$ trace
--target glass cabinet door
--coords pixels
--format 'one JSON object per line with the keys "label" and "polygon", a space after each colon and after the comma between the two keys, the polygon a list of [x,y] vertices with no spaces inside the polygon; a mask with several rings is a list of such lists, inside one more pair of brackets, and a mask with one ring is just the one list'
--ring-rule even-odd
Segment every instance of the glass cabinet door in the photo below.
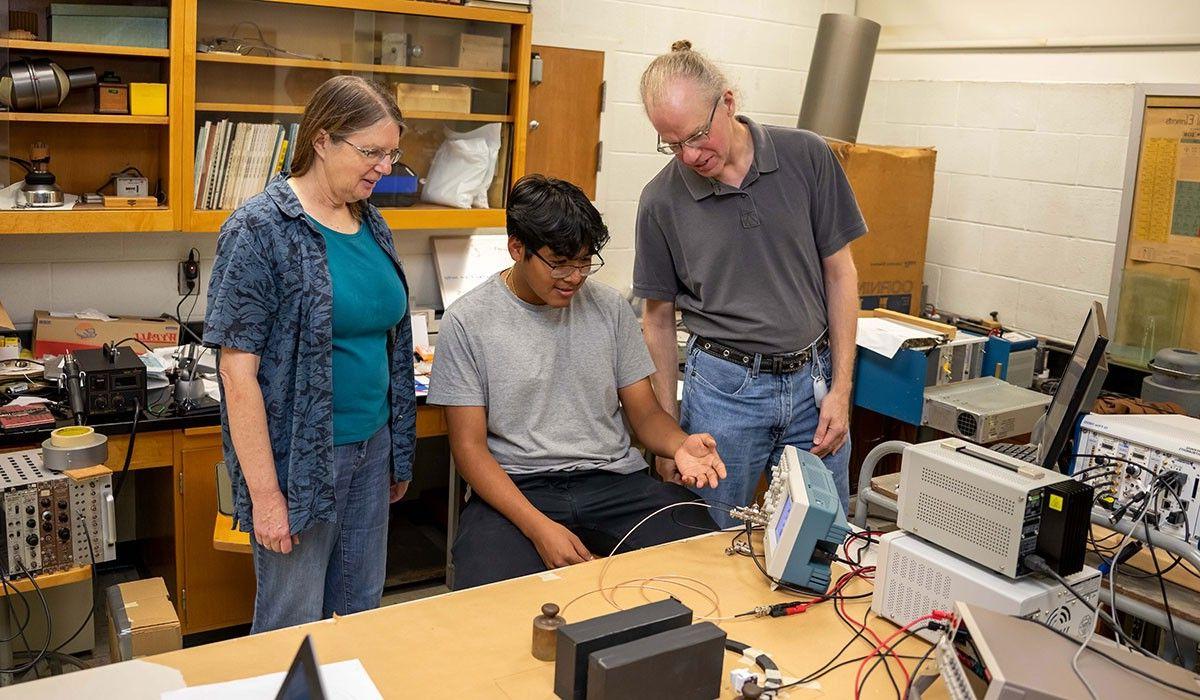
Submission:
{"label": "glass cabinet door", "polygon": [[430,16],[252,0],[198,0],[196,28],[197,53],[194,77],[195,149],[192,201],[193,211],[225,214],[262,189],[273,174],[288,170],[290,148],[307,101],[317,87],[336,74],[351,74],[378,81],[396,97],[407,126],[400,145],[404,153],[388,179],[380,183],[372,200],[398,228],[404,226],[405,210],[502,210],[512,167],[517,44],[518,25],[457,17]]}

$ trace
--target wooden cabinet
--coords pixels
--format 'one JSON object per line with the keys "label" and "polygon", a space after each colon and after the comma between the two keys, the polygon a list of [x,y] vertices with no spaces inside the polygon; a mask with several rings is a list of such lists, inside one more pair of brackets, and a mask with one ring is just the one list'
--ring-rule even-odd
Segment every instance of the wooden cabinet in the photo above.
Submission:
{"label": "wooden cabinet", "polygon": [[[350,73],[383,83],[394,96],[399,88],[412,87],[426,99],[404,97],[399,102],[407,128],[401,140],[402,162],[419,180],[428,177],[434,156],[443,142],[492,124],[497,126],[499,151],[486,194],[486,206],[457,208],[417,201],[414,195],[402,207],[397,201],[373,200],[393,228],[465,228],[504,225],[504,200],[511,181],[523,174],[526,131],[527,110],[531,23],[531,14],[413,1],[353,0],[331,3],[308,0],[196,0],[188,6],[183,132],[191,139],[181,153],[184,172],[188,174],[183,220],[186,231],[216,231],[239,202],[260,190],[271,174],[287,162],[288,142],[313,91],[331,76]],[[248,162],[222,150],[220,142],[249,138],[254,155]],[[376,187],[377,196],[386,191],[385,182]]]}
{"label": "wooden cabinet", "polygon": [[[600,115],[604,107],[604,52],[534,45],[533,49],[542,59],[542,81],[531,89],[529,103],[529,131],[526,164],[526,172],[543,174],[567,180],[579,186],[591,199],[595,199],[597,173],[601,167],[600,158],[601,144],[599,140]],[[647,143],[647,150],[655,145]]]}
{"label": "wooden cabinet", "polygon": [[[95,114],[95,88],[73,88],[62,105],[39,111],[0,111],[0,154],[28,160],[31,143],[47,143],[50,153],[49,169],[65,193],[77,195],[96,191],[115,173],[132,166],[148,179],[150,194],[162,193],[162,205],[151,208],[106,208],[0,209],[0,233],[109,232],[168,231],[178,227],[176,205],[180,191],[178,178],[179,104],[174,98],[182,78],[183,54],[180,50],[184,2],[171,0],[146,3],[168,7],[169,48],[103,45],[46,40],[50,0],[30,0],[21,3],[20,10],[33,12],[40,18],[38,40],[0,39],[0,65],[25,59],[49,59],[65,69],[92,68],[98,77],[109,70],[118,74],[123,83],[166,83],[168,100],[167,115]],[[26,170],[8,161],[0,164],[0,184],[23,181]],[[104,192],[115,195],[111,182]]]}
{"label": "wooden cabinet", "polygon": [[176,431],[182,520],[178,568],[182,570],[177,606],[185,634],[248,623],[252,619],[255,590],[255,580],[251,555],[219,551],[214,548],[212,539],[214,515],[216,511],[216,478],[215,466],[222,458],[219,428],[200,428]]}
{"label": "wooden cabinet", "polygon": [[[114,69],[125,82],[156,82],[168,85],[168,115],[162,116],[94,113],[95,88],[74,90],[63,105],[44,111],[0,112],[0,154],[26,159],[33,141],[50,145],[50,168],[67,194],[93,192],[114,173],[133,165],[148,179],[151,192],[161,187],[163,205],[148,209],[106,209],[102,207],[0,210],[0,234],[169,231],[216,232],[230,211],[197,198],[197,145],[203,125],[222,121],[288,125],[297,123],[312,89],[334,74],[356,74],[386,83],[393,91],[399,83],[469,88],[471,105],[464,113],[430,105],[401,106],[409,129],[402,140],[403,161],[421,178],[427,177],[433,157],[449,131],[462,133],[490,124],[499,124],[501,145],[485,208],[454,208],[423,203],[381,207],[392,229],[504,226],[504,199],[511,182],[525,173],[532,14],[408,0],[150,0],[169,8],[169,48],[114,46],[0,38],[0,65],[25,57],[50,58],[69,68],[93,66],[98,74]],[[0,187],[24,179],[23,168],[0,162]],[[27,0],[21,5],[46,17],[51,0]]]}

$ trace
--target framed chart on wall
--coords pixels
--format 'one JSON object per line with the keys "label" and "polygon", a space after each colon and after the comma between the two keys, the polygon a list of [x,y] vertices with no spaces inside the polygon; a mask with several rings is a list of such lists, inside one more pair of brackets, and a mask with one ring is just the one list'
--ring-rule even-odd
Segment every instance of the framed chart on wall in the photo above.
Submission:
{"label": "framed chart on wall", "polygon": [[1107,309],[1109,318],[1116,318],[1116,330],[1109,350],[1113,360],[1144,368],[1158,350],[1169,347],[1200,349],[1200,134],[1200,85],[1142,85],[1136,90],[1128,149],[1123,199]]}

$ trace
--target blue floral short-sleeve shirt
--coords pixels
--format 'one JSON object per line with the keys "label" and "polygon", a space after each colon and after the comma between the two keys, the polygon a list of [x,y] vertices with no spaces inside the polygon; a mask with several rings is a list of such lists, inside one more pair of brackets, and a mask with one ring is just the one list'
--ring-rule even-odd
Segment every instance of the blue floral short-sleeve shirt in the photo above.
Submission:
{"label": "blue floral short-sleeve shirt", "polygon": [[[334,522],[332,342],[332,286],[323,238],[306,220],[301,204],[282,175],[233,213],[221,228],[208,292],[204,336],[206,346],[229,347],[260,356],[258,379],[266,407],[267,423],[279,485],[287,500],[290,531],[298,534],[317,522]],[[395,481],[411,480],[415,438],[416,399],[414,395],[411,322],[407,312],[389,335],[390,416],[392,476]],[[243,531],[252,531],[251,504],[246,483],[231,441],[227,410],[222,404],[223,454],[231,477],[236,525]],[[373,236],[395,263],[407,296],[408,286],[386,222],[373,206],[366,205],[364,215]]]}

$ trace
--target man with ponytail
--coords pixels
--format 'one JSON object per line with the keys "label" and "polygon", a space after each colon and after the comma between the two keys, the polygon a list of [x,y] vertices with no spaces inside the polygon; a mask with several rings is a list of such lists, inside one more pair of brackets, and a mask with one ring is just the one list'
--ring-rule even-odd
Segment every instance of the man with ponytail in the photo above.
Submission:
{"label": "man with ponytail", "polygon": [[[637,220],[633,292],[646,299],[645,337],[656,366],[654,390],[664,409],[679,416],[683,431],[711,433],[719,445],[729,476],[715,487],[695,489],[711,503],[748,504],[765,467],[776,463],[787,444],[814,451],[834,475],[844,508],[848,508],[849,412],[858,305],[856,272],[848,244],[867,230],[843,170],[823,138],[804,130],[760,124],[737,112],[736,95],[720,69],[685,40],[652,61],[641,77],[641,96],[648,116],[658,135],[657,151],[674,157],[642,191]],[[682,405],[675,407],[677,366],[675,311],[678,306],[691,335],[687,347]],[[656,466],[663,479],[678,479],[676,465],[660,458]],[[720,526],[734,524],[726,514],[713,512]]]}

